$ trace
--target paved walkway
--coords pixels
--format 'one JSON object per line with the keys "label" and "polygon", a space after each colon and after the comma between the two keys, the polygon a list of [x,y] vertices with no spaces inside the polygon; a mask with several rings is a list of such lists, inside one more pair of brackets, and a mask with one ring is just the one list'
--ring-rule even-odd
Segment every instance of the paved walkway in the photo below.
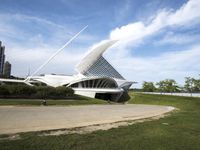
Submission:
{"label": "paved walkway", "polygon": [[144,105],[127,104],[125,105],[98,105],[76,106],[42,106],[38,107],[20,106],[0,106],[0,134],[8,134],[21,132],[36,131],[56,129],[80,127],[85,126],[98,124],[111,123],[121,121],[129,120],[142,119],[155,116],[158,116],[173,110],[173,107],[164,106]]}

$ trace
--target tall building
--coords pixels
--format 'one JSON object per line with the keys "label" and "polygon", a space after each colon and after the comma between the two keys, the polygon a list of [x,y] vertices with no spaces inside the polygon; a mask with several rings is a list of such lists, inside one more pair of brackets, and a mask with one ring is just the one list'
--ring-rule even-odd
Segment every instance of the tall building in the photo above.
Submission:
{"label": "tall building", "polygon": [[3,75],[3,70],[5,59],[5,53],[4,55],[5,51],[5,47],[3,45],[2,47],[2,43],[0,40],[0,75]]}
{"label": "tall building", "polygon": [[3,73],[4,76],[8,78],[10,77],[11,73],[11,65],[7,60],[4,64]]}

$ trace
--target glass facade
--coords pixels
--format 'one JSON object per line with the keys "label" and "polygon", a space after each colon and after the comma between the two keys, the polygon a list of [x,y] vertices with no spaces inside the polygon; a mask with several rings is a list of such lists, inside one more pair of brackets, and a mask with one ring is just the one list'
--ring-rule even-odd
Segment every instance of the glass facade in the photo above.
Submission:
{"label": "glass facade", "polygon": [[107,77],[122,79],[125,79],[110,65],[106,59],[101,56],[100,55],[99,59],[96,59],[98,60],[94,63],[84,72],[82,73],[86,76],[90,76],[88,77],[92,76]]}
{"label": "glass facade", "polygon": [[90,79],[92,80],[87,80],[72,84],[70,87],[75,88],[117,88],[117,84],[115,83],[116,82],[109,79]]}

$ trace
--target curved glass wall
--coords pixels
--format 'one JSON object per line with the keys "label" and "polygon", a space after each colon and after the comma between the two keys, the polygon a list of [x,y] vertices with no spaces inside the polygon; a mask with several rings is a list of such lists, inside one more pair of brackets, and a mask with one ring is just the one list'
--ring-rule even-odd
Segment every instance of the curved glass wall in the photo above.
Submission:
{"label": "curved glass wall", "polygon": [[109,79],[93,79],[91,80],[87,80],[72,84],[71,86],[70,84],[70,87],[75,88],[117,88],[117,84],[115,83],[116,82]]}

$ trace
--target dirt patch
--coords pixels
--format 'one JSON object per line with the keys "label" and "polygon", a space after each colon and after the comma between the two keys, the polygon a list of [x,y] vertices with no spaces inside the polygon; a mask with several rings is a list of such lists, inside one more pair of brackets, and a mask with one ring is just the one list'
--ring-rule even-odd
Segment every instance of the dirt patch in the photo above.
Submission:
{"label": "dirt patch", "polygon": [[16,140],[21,139],[20,135],[18,134],[13,134],[11,135],[1,136],[0,138],[0,142],[2,140]]}

